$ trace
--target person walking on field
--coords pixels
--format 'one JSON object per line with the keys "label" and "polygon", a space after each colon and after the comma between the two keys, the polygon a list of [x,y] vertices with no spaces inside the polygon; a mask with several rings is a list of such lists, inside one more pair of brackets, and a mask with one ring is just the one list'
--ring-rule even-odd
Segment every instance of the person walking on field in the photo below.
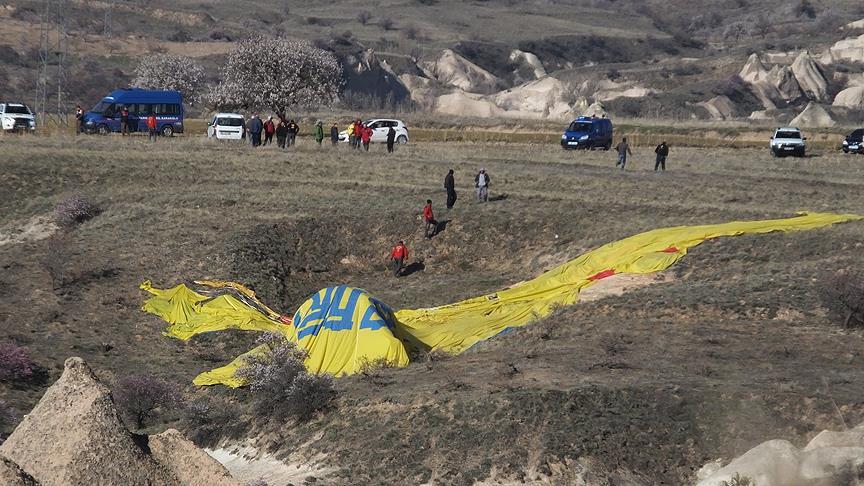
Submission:
{"label": "person walking on field", "polygon": [[298,124],[292,118],[288,125],[288,133],[287,146],[294,146],[296,142],[296,137],[300,130]]}
{"label": "person walking on field", "polygon": [[156,142],[157,132],[157,119],[155,114],[151,112],[147,118],[147,124],[149,140]]}
{"label": "person walking on field", "polygon": [[618,155],[617,158],[616,167],[620,166],[621,170],[625,169],[628,154],[632,156],[632,152],[625,136],[620,143],[616,146],[616,150]]}
{"label": "person walking on field", "polygon": [[84,132],[84,112],[80,105],[76,105],[75,115],[76,121],[76,136]]}
{"label": "person walking on field", "polygon": [[373,131],[371,127],[361,125],[361,139],[363,148],[368,152],[370,144]]}
{"label": "person walking on field", "polygon": [[320,120],[316,122],[314,129],[314,138],[320,147],[324,138],[323,124]]}
{"label": "person walking on field", "polygon": [[426,204],[423,208],[423,218],[425,223],[424,238],[430,239],[437,234],[438,226],[438,222],[434,219],[434,215],[432,205],[432,201],[429,199],[427,199]]}
{"label": "person walking on field", "polygon": [[263,127],[264,138],[263,145],[265,146],[272,143],[273,136],[275,132],[276,128],[273,120],[273,116],[270,116],[266,122],[264,122]]}
{"label": "person walking on field", "polygon": [[475,186],[476,190],[477,200],[481,202],[488,202],[488,190],[491,180],[491,178],[482,167],[475,177]]}
{"label": "person walking on field", "polygon": [[455,185],[454,170],[450,169],[448,173],[445,177],[444,184],[444,189],[446,190],[447,196],[446,207],[448,210],[452,209],[457,199],[457,194],[455,190]]}
{"label": "person walking on field", "polygon": [[386,141],[387,147],[387,153],[394,153],[394,147],[396,135],[396,132],[393,126],[388,129]]}
{"label": "person walking on field", "polygon": [[281,118],[275,130],[275,133],[277,141],[277,145],[280,149],[284,149],[286,145],[286,141],[288,134],[288,130],[287,121]]}
{"label": "person walking on field", "polygon": [[362,136],[365,128],[360,119],[354,120],[354,134],[355,136],[353,148],[360,149],[362,145]]}
{"label": "person walking on field", "polygon": [[393,248],[390,255],[391,259],[391,266],[393,269],[395,277],[400,277],[405,267],[405,262],[408,258],[409,252],[403,241],[400,240]]}
{"label": "person walking on field", "polygon": [[655,164],[654,170],[657,171],[659,167],[663,171],[665,171],[665,167],[666,159],[669,153],[669,148],[665,141],[664,141],[655,148],[656,159]]}
{"label": "person walking on field", "polygon": [[338,143],[339,139],[339,132],[337,123],[333,123],[333,124],[330,129],[330,137],[332,146],[336,147]]}
{"label": "person walking on field", "polygon": [[121,117],[121,135],[124,136],[128,135],[130,131],[129,128],[129,112],[128,108],[125,104],[121,109],[120,113]]}

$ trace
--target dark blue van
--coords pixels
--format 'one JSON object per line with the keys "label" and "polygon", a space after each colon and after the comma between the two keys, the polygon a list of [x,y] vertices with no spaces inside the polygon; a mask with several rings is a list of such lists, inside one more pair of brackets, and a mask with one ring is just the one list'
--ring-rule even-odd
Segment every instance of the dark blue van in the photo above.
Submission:
{"label": "dark blue van", "polygon": [[588,149],[601,148],[605,150],[609,150],[612,144],[612,135],[613,129],[611,121],[607,118],[585,117],[580,117],[571,122],[571,123],[561,138],[561,146],[565,149]]}
{"label": "dark blue van", "polygon": [[182,133],[184,113],[181,93],[177,91],[164,91],[130,88],[113,91],[85,114],[84,119],[84,128],[89,133],[107,134],[113,132],[120,132],[121,128],[120,112],[124,106],[129,110],[129,131],[147,131],[146,120],[150,113],[154,113],[157,118],[157,129],[162,136],[171,136],[175,133]]}

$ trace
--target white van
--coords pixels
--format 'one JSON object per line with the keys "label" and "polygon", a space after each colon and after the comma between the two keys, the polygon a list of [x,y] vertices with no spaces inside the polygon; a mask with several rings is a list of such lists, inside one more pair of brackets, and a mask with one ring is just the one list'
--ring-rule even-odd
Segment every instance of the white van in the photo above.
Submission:
{"label": "white van", "polygon": [[215,138],[221,140],[240,140],[245,138],[245,119],[243,115],[232,113],[217,113],[208,124],[207,131],[208,138]]}

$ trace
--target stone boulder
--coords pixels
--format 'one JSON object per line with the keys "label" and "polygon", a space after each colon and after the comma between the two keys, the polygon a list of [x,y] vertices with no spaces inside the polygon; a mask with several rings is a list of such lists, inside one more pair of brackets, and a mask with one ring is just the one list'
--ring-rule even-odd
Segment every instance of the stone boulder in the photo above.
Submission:
{"label": "stone boulder", "polygon": [[809,99],[821,102],[827,100],[827,88],[828,84],[820,68],[807,51],[802,51],[793,63],[791,69],[801,89]]}
{"label": "stone boulder", "polygon": [[[110,392],[96,377],[81,358],[70,358],[66,361],[63,375],[46,392],[39,402],[0,447],[0,454],[15,462],[44,486],[64,486],[74,484],[128,484],[177,486],[187,484],[238,486],[240,484],[228,478],[218,482],[225,470],[217,464],[189,460],[199,465],[193,474],[177,474],[181,469],[173,455],[190,456],[188,449],[195,446],[186,442],[178,451],[160,452],[154,457],[146,437],[132,435],[121,422]],[[154,445],[158,451],[168,450],[161,445],[169,440],[172,447],[179,444],[170,433],[168,439],[155,436]]]}
{"label": "stone boulder", "polygon": [[424,77],[411,74],[403,74],[398,77],[402,83],[410,93],[410,99],[420,108],[424,110],[432,110],[435,104],[436,95],[433,81]]}
{"label": "stone boulder", "polygon": [[189,441],[177,430],[169,429],[162,433],[150,436],[148,442],[151,456],[159,463],[163,465],[184,485],[218,486],[237,486],[239,482],[234,479],[224,467],[209,455]]}
{"label": "stone boulder", "polygon": [[0,456],[0,485],[7,486],[39,486],[39,483],[30,475],[21,469],[17,464],[10,460]]}
{"label": "stone boulder", "polygon": [[436,79],[443,84],[458,88],[466,92],[486,94],[496,92],[501,84],[499,79],[489,72],[449,49],[444,49],[435,60],[420,63],[419,67],[429,79]]}
{"label": "stone boulder", "polygon": [[436,99],[435,106],[435,112],[448,115],[470,117],[486,118],[491,117],[498,117],[503,115],[503,111],[498,108],[494,103],[482,95],[473,93],[468,93],[462,90],[454,90],[454,91],[440,96]]}
{"label": "stone boulder", "polygon": [[785,101],[790,101],[799,98],[802,94],[799,84],[791,68],[787,66],[780,66],[776,65],[771,68],[767,75],[767,81],[776,91],[779,98]]}
{"label": "stone boulder", "polygon": [[774,85],[768,71],[756,53],[752,53],[739,73],[739,77],[750,86],[752,92],[760,102],[765,109],[774,109],[777,107],[776,103],[781,97],[779,91]]}
{"label": "stone boulder", "polygon": [[695,105],[702,107],[708,112],[710,118],[714,120],[726,120],[733,117],[735,109],[734,103],[725,95],[717,96],[706,101],[698,103]]}
{"label": "stone boulder", "polygon": [[553,77],[546,77],[498,93],[491,98],[496,106],[502,110],[508,112],[508,116],[522,118],[536,118],[562,120],[572,119],[574,114],[574,107],[567,102],[569,91],[561,81]]}
{"label": "stone boulder", "polygon": [[847,108],[860,109],[864,108],[864,86],[854,86],[845,89],[837,94],[831,106],[843,107]]}
{"label": "stone boulder", "polygon": [[824,107],[816,103],[811,101],[801,113],[792,120],[790,124],[797,127],[808,127],[812,128],[831,127],[836,125],[836,122]]}
{"label": "stone boulder", "polygon": [[533,79],[539,79],[547,75],[547,71],[538,57],[534,54],[529,52],[525,52],[517,49],[512,51],[509,57],[510,61],[515,63],[523,67],[532,72],[533,76]]}
{"label": "stone boulder", "polygon": [[608,113],[604,105],[599,101],[595,101],[586,109],[582,112],[582,116],[604,118],[608,116]]}
{"label": "stone boulder", "polygon": [[837,42],[825,51],[819,59],[825,65],[829,65],[838,62],[846,61],[859,62],[864,58],[864,34],[857,37],[849,38]]}

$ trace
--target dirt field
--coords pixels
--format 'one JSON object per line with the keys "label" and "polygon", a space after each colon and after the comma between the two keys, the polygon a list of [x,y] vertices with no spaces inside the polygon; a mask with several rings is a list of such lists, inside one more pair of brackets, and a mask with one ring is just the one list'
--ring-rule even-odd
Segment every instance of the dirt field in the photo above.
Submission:
{"label": "dirt field", "polygon": [[[626,171],[616,170],[611,152],[564,152],[555,144],[416,143],[388,157],[380,145],[363,154],[304,141],[289,153],[187,137],[147,144],[145,137],[0,137],[4,178],[0,178],[0,334],[25,346],[55,379],[66,357],[80,355],[105,379],[132,372],[152,372],[183,383],[249,348],[250,337],[239,334],[207,336],[185,344],[161,336],[162,322],[137,310],[145,296],[137,287],[144,278],[164,287],[201,277],[234,278],[254,286],[266,303],[288,314],[311,293],[328,284],[347,283],[364,288],[396,308],[441,305],[524,280],[603,243],[656,227],[787,216],[798,210],[864,213],[864,157],[819,149],[804,159],[773,159],[766,150],[673,148],[666,173],[654,173],[651,147],[639,146]],[[548,475],[578,459],[596,461],[610,472],[631,472],[654,483],[679,484],[707,460],[736,455],[767,438],[787,438],[800,445],[823,428],[841,429],[864,421],[862,333],[841,331],[818,306],[818,278],[831,271],[864,264],[864,224],[852,223],[810,232],[743,237],[705,242],[654,282],[636,282],[622,295],[618,288],[459,356],[381,372],[375,379],[342,378],[337,410],[307,425],[249,431],[287,456],[315,459],[333,474],[318,481],[345,484],[437,481],[443,484],[468,484],[491,477],[519,481]],[[78,193],[97,203],[104,212],[60,239],[48,219],[56,203]],[[385,270],[385,256],[395,239],[405,239],[424,269],[396,281]],[[426,199],[432,198],[445,231],[430,241],[423,241],[419,212]],[[0,385],[0,395],[26,413],[43,389]],[[482,166],[492,175],[492,201],[483,205],[472,202],[472,174]],[[454,211],[444,211],[443,176],[455,168],[459,200]],[[245,394],[208,390],[212,394],[243,402]]]}

